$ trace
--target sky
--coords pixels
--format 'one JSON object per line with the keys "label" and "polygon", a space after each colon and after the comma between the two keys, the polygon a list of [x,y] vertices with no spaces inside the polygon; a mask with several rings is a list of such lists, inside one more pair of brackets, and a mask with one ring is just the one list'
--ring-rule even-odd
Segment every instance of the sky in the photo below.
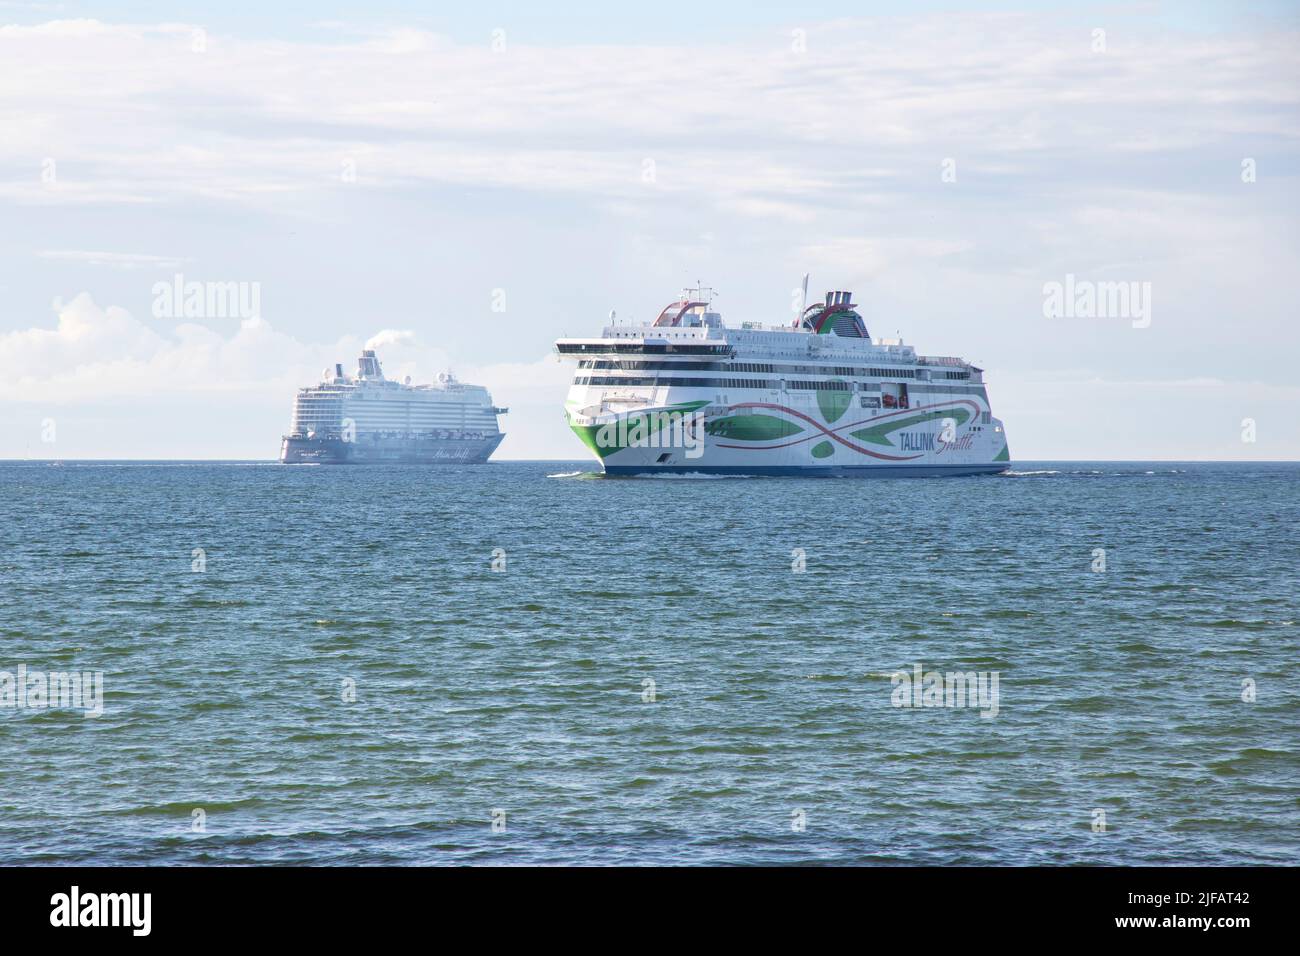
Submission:
{"label": "sky", "polygon": [[[650,320],[688,284],[712,285],[725,321],[789,322],[793,290],[807,271],[812,291],[852,289],[872,335],[899,336],[925,354],[960,355],[984,369],[994,413],[1004,420],[1015,460],[1294,460],[1300,457],[1297,178],[1300,162],[1300,12],[1284,3],[761,3],[553,4],[0,2],[0,459],[274,459],[296,390],[371,344],[390,376],[431,382],[444,369],[489,388],[508,413],[499,458],[585,459],[562,417],[571,367],[551,354],[555,337],[598,334],[613,309],[622,321]],[[1049,308],[1050,289],[1122,283],[1136,294],[1127,311]],[[163,300],[175,282],[236,287],[242,295],[189,314]]]}

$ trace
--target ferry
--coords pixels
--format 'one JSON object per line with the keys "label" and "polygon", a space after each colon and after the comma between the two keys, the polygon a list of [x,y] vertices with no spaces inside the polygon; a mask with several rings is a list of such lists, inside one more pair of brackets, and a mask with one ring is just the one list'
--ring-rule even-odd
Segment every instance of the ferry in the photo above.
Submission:
{"label": "ferry", "polygon": [[676,474],[897,477],[902,476],[961,476],[1006,472],[1012,464],[1004,424],[992,414],[983,370],[958,357],[923,355],[900,339],[872,338],[849,291],[828,291],[823,301],[807,305],[807,276],[803,277],[804,306],[788,325],[744,321],[739,327],[726,325],[711,303],[716,293],[702,286],[687,290],[649,322],[624,324],[611,319],[596,338],[559,338],[554,349],[561,358],[577,361],[564,409],[568,424],[608,475]]}

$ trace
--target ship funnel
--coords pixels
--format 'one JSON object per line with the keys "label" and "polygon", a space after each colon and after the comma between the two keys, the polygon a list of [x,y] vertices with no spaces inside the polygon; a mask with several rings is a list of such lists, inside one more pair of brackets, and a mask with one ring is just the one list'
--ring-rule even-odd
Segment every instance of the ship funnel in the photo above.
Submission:
{"label": "ship funnel", "polygon": [[335,377],[338,379],[342,379],[344,376],[342,363],[335,363]]}
{"label": "ship funnel", "polygon": [[831,291],[826,293],[825,302],[826,306],[841,305],[851,305],[851,292],[845,291]]}
{"label": "ship funnel", "polygon": [[358,377],[363,378],[382,380],[383,376],[375,351],[367,349],[363,351],[358,361]]}

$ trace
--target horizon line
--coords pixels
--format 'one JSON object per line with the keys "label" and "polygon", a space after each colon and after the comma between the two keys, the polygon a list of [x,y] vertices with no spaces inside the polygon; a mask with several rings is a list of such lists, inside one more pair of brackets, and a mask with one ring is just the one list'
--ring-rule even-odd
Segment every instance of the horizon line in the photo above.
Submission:
{"label": "horizon line", "polygon": [[[1185,458],[1129,459],[1088,458],[1074,459],[1039,458],[1011,459],[1010,464],[1046,463],[1069,464],[1300,464],[1300,459],[1195,459]],[[282,464],[278,458],[0,458],[0,464],[37,463],[133,463]],[[551,458],[499,458],[480,463],[484,465],[511,463],[533,463],[552,462],[596,465],[589,459]],[[424,466],[439,462],[415,463],[393,462],[393,464]],[[377,463],[362,463],[361,467]],[[461,464],[453,461],[442,464]]]}

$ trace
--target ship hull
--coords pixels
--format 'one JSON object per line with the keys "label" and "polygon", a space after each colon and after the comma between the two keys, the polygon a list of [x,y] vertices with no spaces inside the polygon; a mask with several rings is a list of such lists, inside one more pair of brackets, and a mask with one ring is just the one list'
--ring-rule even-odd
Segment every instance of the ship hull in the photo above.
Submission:
{"label": "ship hull", "polygon": [[286,464],[367,464],[390,463],[427,464],[480,464],[486,462],[502,441],[504,433],[479,439],[403,438],[387,438],[359,436],[355,441],[344,441],[340,438],[305,438],[286,436],[282,441],[280,461]]}
{"label": "ship hull", "polygon": [[613,465],[602,463],[603,472],[608,475],[629,477],[661,474],[772,477],[889,478],[920,477],[958,477],[1004,473],[1010,468],[1007,463],[985,464],[931,465],[822,466],[804,465],[773,466],[751,465]]}
{"label": "ship hull", "polygon": [[[1012,467],[1002,421],[987,414],[987,405],[971,396],[892,410],[806,404],[800,409],[776,402],[744,402],[731,406],[713,406],[710,414],[698,419],[707,400],[698,394],[678,393],[676,403],[593,419],[569,415],[570,426],[595,455],[605,474],[623,476],[670,474],[885,478],[962,476],[1003,473]],[[579,393],[570,406],[587,398]]]}

